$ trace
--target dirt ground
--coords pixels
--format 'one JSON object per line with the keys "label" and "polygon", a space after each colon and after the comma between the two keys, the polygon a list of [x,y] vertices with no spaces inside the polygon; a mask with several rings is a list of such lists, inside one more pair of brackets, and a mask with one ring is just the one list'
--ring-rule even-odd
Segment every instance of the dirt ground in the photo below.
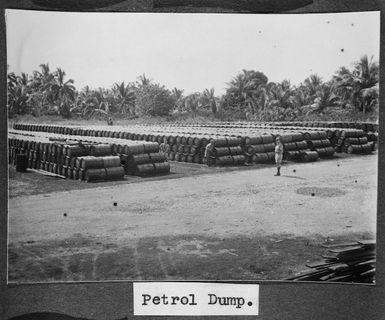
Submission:
{"label": "dirt ground", "polygon": [[45,177],[34,173],[19,174],[10,169],[9,232],[9,282],[76,281],[132,279],[257,279],[281,280],[303,271],[307,262],[318,260],[325,250],[321,245],[325,243],[374,238],[376,226],[377,154],[365,156],[348,156],[311,163],[289,163],[283,168],[281,177],[273,177],[274,167],[269,165],[240,168],[206,168],[200,165],[172,163],[172,174],[150,178],[128,177],[126,181],[91,184]]}

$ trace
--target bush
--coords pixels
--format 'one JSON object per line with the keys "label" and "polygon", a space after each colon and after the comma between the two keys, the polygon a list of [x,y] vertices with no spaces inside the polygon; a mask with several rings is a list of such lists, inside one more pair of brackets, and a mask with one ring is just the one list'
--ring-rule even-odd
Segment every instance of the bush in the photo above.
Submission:
{"label": "bush", "polygon": [[172,110],[175,104],[175,99],[171,96],[171,92],[158,84],[148,84],[142,86],[137,90],[136,95],[136,109],[141,115],[154,116],[168,116]]}

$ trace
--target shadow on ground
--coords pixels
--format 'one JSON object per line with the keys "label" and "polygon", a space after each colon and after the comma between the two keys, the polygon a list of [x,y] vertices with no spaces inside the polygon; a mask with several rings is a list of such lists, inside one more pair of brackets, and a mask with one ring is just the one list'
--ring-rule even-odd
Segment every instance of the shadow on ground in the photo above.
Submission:
{"label": "shadow on ground", "polygon": [[31,241],[17,244],[9,244],[9,282],[81,281],[116,280],[218,280],[282,280],[292,276],[306,269],[306,263],[317,261],[327,252],[322,246],[326,241],[331,242],[347,241],[370,238],[369,234],[360,234],[330,239],[326,239],[321,236],[316,236],[307,238],[284,235],[267,237],[253,237],[219,238],[196,236],[149,237],[126,243],[116,243],[104,241],[96,238],[87,238],[79,235],[63,240],[36,243]]}

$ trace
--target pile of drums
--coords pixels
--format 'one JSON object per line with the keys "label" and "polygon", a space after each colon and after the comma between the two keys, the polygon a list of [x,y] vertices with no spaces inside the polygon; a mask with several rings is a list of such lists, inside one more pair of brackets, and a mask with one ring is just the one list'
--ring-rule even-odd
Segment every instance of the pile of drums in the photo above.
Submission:
{"label": "pile of drums", "polygon": [[336,130],[333,132],[333,136],[331,140],[334,144],[336,152],[341,153],[367,154],[371,153],[376,149],[377,145],[378,133],[372,133],[374,132],[367,133],[360,129],[345,129],[343,130]]}
{"label": "pile of drums", "polygon": [[[127,126],[71,126],[28,124],[18,123],[14,125],[14,129],[71,135],[72,139],[83,139],[104,144],[109,140],[118,140],[113,143],[112,155],[119,155],[126,174],[144,175],[168,172],[169,165],[166,160],[195,163],[203,163],[205,149],[209,141],[213,141],[214,147],[212,156],[214,165],[222,166],[227,165],[237,165],[263,163],[273,163],[275,159],[275,137],[280,134],[284,148],[284,159],[294,161],[315,161],[321,158],[332,157],[336,152],[359,153],[369,153],[376,149],[378,132],[366,132],[362,129],[332,127],[335,123],[313,122],[315,123],[290,122],[256,123],[252,122],[206,122],[202,123],[180,123],[146,124]],[[160,143],[165,143],[169,146],[167,154],[160,154],[159,147]],[[369,123],[362,127],[375,130],[376,126]],[[135,146],[125,147],[125,141],[128,145],[135,144]],[[139,151],[128,151],[128,148],[136,149]],[[340,125],[353,126],[345,123]]]}
{"label": "pile of drums", "polygon": [[320,158],[331,157],[334,155],[335,151],[334,147],[333,147],[331,142],[328,138],[327,133],[326,131],[312,131],[308,132],[304,132],[303,134],[304,138],[307,143],[308,147],[311,151],[317,152]]}
{"label": "pile of drums", "polygon": [[236,137],[221,137],[211,140],[214,146],[213,151],[213,156],[215,165],[221,166],[228,165],[243,165],[247,161],[242,148],[240,145],[240,140]]}
{"label": "pile of drums", "polygon": [[291,122],[273,122],[269,124],[276,126],[283,126],[290,127],[288,126],[305,127],[328,128],[351,129],[357,129],[362,130],[365,132],[378,132],[379,127],[378,123],[372,122],[338,122],[334,121],[328,122],[302,122],[295,121]]}
{"label": "pile of drums", "polygon": [[[29,137],[28,138],[16,137],[10,134],[9,141],[10,164],[14,158],[19,159],[21,155],[25,154],[27,158],[27,168],[38,169],[50,172],[71,179],[76,179],[88,181],[124,179],[124,170],[120,162],[120,156],[111,156],[111,145],[108,153],[108,145],[95,145],[81,144],[73,142],[50,141],[45,139]],[[94,154],[91,150],[95,150]]]}
{"label": "pile of drums", "polygon": [[156,143],[131,143],[123,144],[99,143],[91,139],[83,138],[78,141],[75,139],[67,139],[62,136],[55,134],[24,134],[9,132],[9,163],[16,164],[18,171],[22,171],[21,155],[25,155],[26,161],[25,167],[39,169],[63,176],[70,179],[76,179],[88,181],[109,180],[123,179],[125,174],[140,175],[145,175],[161,173],[169,173],[170,167],[165,155],[159,152],[159,145]]}
{"label": "pile of drums", "polygon": [[139,144],[131,146],[127,146],[124,150],[122,154],[120,154],[121,160],[126,174],[143,176],[156,174],[169,173],[170,171],[170,165],[165,154],[160,151],[158,143],[146,143],[144,144]]}
{"label": "pile of drums", "polygon": [[275,140],[277,136],[280,136],[284,149],[284,159],[292,161],[302,161],[306,162],[315,161],[318,159],[318,153],[310,150],[307,143],[304,139],[303,133],[297,132],[292,132],[290,133],[281,133],[269,134],[251,137],[246,137],[244,141],[244,149],[249,163],[273,163],[275,160]]}

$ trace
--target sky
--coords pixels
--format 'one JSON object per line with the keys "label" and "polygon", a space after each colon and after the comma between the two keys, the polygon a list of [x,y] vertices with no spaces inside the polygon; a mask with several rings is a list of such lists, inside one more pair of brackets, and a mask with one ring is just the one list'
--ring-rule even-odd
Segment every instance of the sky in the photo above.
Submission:
{"label": "sky", "polygon": [[379,61],[380,33],[380,12],[322,14],[272,15],[253,14],[141,13],[71,13],[6,10],[7,58],[10,72],[31,74],[33,70],[38,70],[41,63],[48,63],[52,71],[59,67],[66,72],[66,78],[74,79],[77,90],[89,84],[90,88],[110,87],[117,82],[133,82],[142,74],[170,89],[176,87],[184,90],[185,94],[202,91],[206,88],[214,88],[217,95],[224,93],[228,82],[243,69],[261,71],[272,81],[277,82],[287,79],[295,86],[311,74],[317,73],[326,81],[342,66],[350,67],[365,54]]}

